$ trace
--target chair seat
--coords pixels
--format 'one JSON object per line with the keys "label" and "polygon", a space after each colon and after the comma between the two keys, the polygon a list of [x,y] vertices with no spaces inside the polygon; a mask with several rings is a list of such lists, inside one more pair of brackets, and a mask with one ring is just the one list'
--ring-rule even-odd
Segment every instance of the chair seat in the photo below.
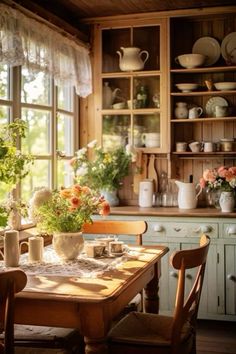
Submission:
{"label": "chair seat", "polygon": [[15,354],[49,354],[53,353],[62,354],[83,353],[84,346],[83,339],[79,332],[75,329],[50,327],[41,326],[19,325],[15,325],[14,329],[15,341]]}
{"label": "chair seat", "polygon": [[[132,312],[125,317],[116,325],[111,329],[108,336],[109,342],[116,343],[133,343],[137,346],[141,346],[143,345],[153,347],[151,346],[170,347],[171,345],[171,333],[173,318],[171,317],[147,313]],[[181,336],[181,342],[188,340],[193,333],[193,330],[191,326],[186,324],[183,329]]]}

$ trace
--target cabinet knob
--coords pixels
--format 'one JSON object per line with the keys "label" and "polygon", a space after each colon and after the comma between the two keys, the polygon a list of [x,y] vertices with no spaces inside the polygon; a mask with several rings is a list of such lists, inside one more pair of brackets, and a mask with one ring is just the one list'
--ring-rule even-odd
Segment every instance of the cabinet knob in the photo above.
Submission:
{"label": "cabinet knob", "polygon": [[201,225],[200,230],[202,231],[200,232],[206,233],[210,233],[212,230],[212,226],[208,225]]}
{"label": "cabinet knob", "polygon": [[190,274],[186,274],[186,278],[188,279],[192,279],[192,275]]}
{"label": "cabinet knob", "polygon": [[178,273],[174,271],[170,271],[170,276],[176,278],[178,278]]}
{"label": "cabinet knob", "polygon": [[227,227],[226,231],[228,235],[231,235],[236,234],[236,225],[231,225]]}
{"label": "cabinet knob", "polygon": [[153,228],[154,231],[157,232],[162,232],[164,228],[163,227],[161,224],[155,224]]}
{"label": "cabinet knob", "polygon": [[181,231],[181,228],[179,227],[174,227],[174,231],[179,232]]}
{"label": "cabinet knob", "polygon": [[236,276],[232,274],[228,274],[227,277],[228,280],[232,280],[230,281],[236,282]]}

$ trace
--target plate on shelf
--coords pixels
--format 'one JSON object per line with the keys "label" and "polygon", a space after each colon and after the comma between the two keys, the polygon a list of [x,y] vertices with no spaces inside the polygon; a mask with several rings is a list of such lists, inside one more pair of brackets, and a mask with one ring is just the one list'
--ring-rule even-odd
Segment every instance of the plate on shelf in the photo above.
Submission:
{"label": "plate on shelf", "polygon": [[228,103],[226,99],[222,97],[218,96],[220,97],[211,97],[207,102],[205,108],[206,108],[206,112],[209,117],[214,117],[215,115],[215,107],[218,106],[228,106]]}
{"label": "plate on shelf", "polygon": [[207,57],[204,63],[205,66],[209,66],[215,64],[218,60],[220,56],[221,52],[221,48],[219,43],[215,38],[205,36],[207,37],[202,37],[197,40],[194,44],[192,49],[192,53],[205,55]]}
{"label": "plate on shelf", "polygon": [[224,38],[221,44],[221,53],[227,64],[236,64],[236,32],[231,32],[225,37]]}

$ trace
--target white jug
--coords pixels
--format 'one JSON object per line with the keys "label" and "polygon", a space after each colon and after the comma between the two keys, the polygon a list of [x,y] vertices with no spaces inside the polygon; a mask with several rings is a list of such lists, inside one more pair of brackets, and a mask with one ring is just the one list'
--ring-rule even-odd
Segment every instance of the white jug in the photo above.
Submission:
{"label": "white jug", "polygon": [[[149,57],[149,53],[146,50],[140,51],[140,49],[135,47],[128,47],[126,48],[122,47],[120,48],[123,52],[123,56],[120,51],[117,51],[117,55],[118,54],[120,58],[119,63],[120,69],[121,71],[125,71],[142,70],[144,67],[145,62],[146,62]],[[143,61],[141,57],[143,53],[144,55],[145,53],[145,58]]]}
{"label": "white jug", "polygon": [[[180,209],[193,209],[197,207],[197,203],[198,197],[200,194],[202,190],[201,186],[199,184],[196,186],[192,183],[186,183],[179,181],[175,181],[175,182],[179,189],[178,194],[178,205]],[[199,188],[199,191],[197,191],[197,188]]]}
{"label": "white jug", "polygon": [[116,88],[112,91],[111,87],[109,86],[109,82],[104,82],[103,90],[102,101],[102,108],[105,109],[111,109],[112,107],[112,105],[117,95],[117,93],[121,91],[119,88]]}
{"label": "white jug", "polygon": [[5,231],[5,235],[0,237],[3,238],[4,242],[4,255],[1,250],[0,252],[4,260],[4,263],[6,267],[17,267],[19,264],[20,249],[19,248],[19,232],[15,230],[8,230],[10,231]]}

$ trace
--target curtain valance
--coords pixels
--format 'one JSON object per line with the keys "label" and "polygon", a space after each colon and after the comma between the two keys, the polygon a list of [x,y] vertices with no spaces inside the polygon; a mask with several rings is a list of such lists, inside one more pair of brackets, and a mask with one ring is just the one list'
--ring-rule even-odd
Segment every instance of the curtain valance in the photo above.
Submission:
{"label": "curtain valance", "polygon": [[11,66],[25,65],[30,71],[39,70],[49,74],[59,83],[74,86],[78,95],[85,97],[92,92],[91,64],[88,50],[85,46],[80,45],[50,28],[46,25],[34,19],[28,17],[19,11],[4,4],[0,4],[0,64],[7,64]]}

